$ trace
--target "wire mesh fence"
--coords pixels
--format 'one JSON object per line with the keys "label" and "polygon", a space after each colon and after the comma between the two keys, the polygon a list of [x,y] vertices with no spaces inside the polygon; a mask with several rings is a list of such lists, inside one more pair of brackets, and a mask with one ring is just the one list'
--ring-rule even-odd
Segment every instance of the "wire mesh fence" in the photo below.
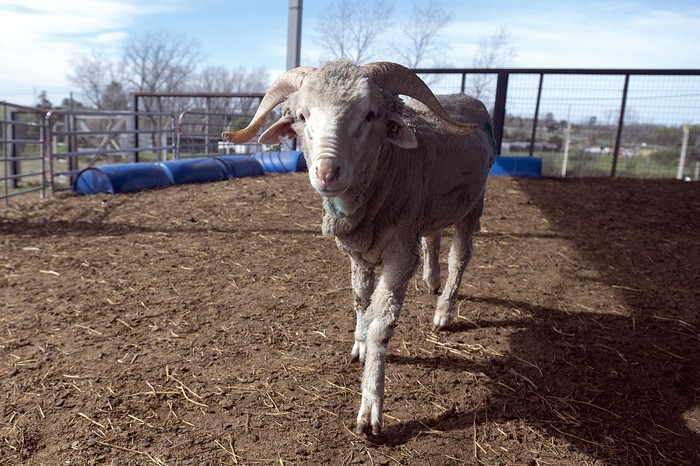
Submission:
{"label": "wire mesh fence", "polygon": [[[499,153],[511,155],[535,155],[543,158],[543,171],[545,176],[622,176],[627,177],[700,179],[700,70],[665,71],[653,70],[418,70],[436,93],[464,92],[481,99],[496,117],[496,96],[501,92],[504,97],[503,122],[495,121],[496,129],[502,124]],[[505,75],[506,89],[498,89],[497,78]]]}

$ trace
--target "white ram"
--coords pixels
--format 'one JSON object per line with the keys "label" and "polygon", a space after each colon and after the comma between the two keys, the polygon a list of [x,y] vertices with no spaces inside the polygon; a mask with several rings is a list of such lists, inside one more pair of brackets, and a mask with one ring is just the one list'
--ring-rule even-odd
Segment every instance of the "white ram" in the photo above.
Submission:
{"label": "white ram", "polygon": [[[273,83],[248,127],[238,132],[223,132],[222,139],[236,143],[251,140],[261,127],[267,114],[279,104],[284,103],[282,117],[260,136],[260,143],[277,143],[281,136],[300,137],[308,166],[310,182],[324,200],[323,232],[335,236],[338,247],[350,256],[354,304],[357,320],[352,356],[364,363],[361,405],[357,419],[356,431],[363,432],[370,426],[375,436],[381,432],[387,346],[396,326],[409,281],[419,264],[419,243],[423,237],[424,279],[431,291],[437,292],[440,286],[439,255],[440,235],[444,228],[454,225],[455,230],[448,260],[448,276],[432,323],[435,329],[447,328],[455,317],[457,294],[463,272],[472,255],[472,235],[479,227],[487,175],[495,157],[491,119],[482,102],[464,95],[435,96],[416,74],[400,65],[383,62],[358,67],[346,61],[332,61],[319,68],[297,68],[286,72]],[[406,95],[413,98],[406,106],[398,95]],[[381,270],[376,278],[374,269],[379,266]]]}

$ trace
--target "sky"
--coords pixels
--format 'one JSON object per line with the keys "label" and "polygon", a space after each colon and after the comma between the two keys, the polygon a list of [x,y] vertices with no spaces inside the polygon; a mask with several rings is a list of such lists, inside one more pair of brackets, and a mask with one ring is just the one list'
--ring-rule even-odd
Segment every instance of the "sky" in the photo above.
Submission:
{"label": "sky", "polygon": [[[0,0],[0,100],[22,105],[35,106],[39,92],[46,91],[50,101],[57,105],[73,91],[79,101],[78,88],[67,79],[76,60],[95,51],[117,60],[122,42],[132,34],[153,31],[163,31],[196,40],[203,50],[200,67],[223,66],[231,69],[265,67],[273,78],[286,67],[288,0],[14,0]],[[468,68],[482,38],[492,35],[502,28],[508,32],[516,52],[512,68],[612,68],[700,69],[700,3],[696,0],[627,0],[556,1],[522,0],[442,0],[454,17],[439,36],[447,45],[440,60],[456,68]],[[333,0],[305,0],[303,4],[301,65],[317,66],[324,57],[314,28],[320,15],[333,5]],[[393,14],[395,31],[412,6],[409,0],[395,0]],[[372,59],[378,61],[388,57],[378,56]]]}

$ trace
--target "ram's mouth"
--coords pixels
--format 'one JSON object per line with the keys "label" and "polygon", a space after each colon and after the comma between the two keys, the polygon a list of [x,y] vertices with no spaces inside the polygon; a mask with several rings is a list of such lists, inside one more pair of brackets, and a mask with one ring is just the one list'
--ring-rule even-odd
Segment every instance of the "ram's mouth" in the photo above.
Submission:
{"label": "ram's mouth", "polygon": [[321,196],[330,198],[331,197],[336,197],[342,194],[346,191],[347,187],[338,188],[334,189],[323,188],[315,186],[314,187],[314,188]]}

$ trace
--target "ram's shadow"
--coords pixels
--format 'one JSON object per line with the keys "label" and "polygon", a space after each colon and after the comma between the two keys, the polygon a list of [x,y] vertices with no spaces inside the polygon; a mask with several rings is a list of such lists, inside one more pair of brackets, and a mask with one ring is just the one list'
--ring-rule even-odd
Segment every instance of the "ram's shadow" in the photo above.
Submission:
{"label": "ram's shadow", "polygon": [[[698,329],[700,250],[697,234],[700,228],[700,187],[680,183],[619,180],[611,192],[609,180],[552,181],[521,181],[522,190],[541,209],[557,234],[570,239],[584,259],[598,271],[601,281],[622,301],[627,312],[598,310],[582,312],[580,308],[561,309],[495,297],[466,298],[476,306],[488,306],[505,312],[516,307],[522,312],[522,319],[459,323],[453,332],[469,332],[480,326],[512,327],[505,355],[475,364],[456,357],[390,357],[393,363],[415,364],[452,371],[481,371],[489,377],[489,402],[475,410],[450,409],[440,416],[389,425],[380,439],[386,444],[400,445],[428,430],[447,431],[469,429],[487,421],[521,420],[608,464],[700,464],[700,423],[696,418],[700,408],[700,333]],[[636,213],[630,216],[630,201]]]}

